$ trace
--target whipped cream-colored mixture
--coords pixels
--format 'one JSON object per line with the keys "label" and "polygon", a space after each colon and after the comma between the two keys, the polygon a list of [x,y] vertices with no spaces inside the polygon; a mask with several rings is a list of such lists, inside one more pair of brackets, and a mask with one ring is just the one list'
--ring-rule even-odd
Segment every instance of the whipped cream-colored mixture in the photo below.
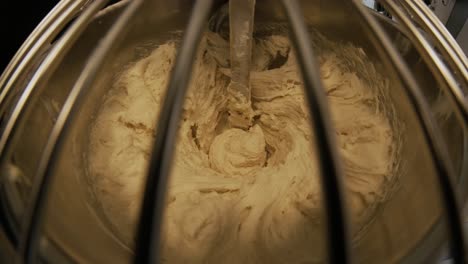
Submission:
{"label": "whipped cream-colored mixture", "polygon": [[[201,42],[189,91],[184,105],[175,157],[169,186],[162,240],[162,258],[169,263],[307,263],[323,258],[325,251],[323,206],[321,199],[320,177],[312,131],[300,75],[288,37],[276,35],[256,39],[253,52],[251,80],[252,104],[254,111],[254,125],[247,130],[228,127],[226,107],[230,99],[226,90],[230,80],[228,41],[213,33],[206,33]],[[168,42],[157,47],[149,56],[134,63],[119,76],[105,97],[91,128],[88,163],[96,194],[107,216],[128,244],[132,243],[155,131],[157,118],[177,51],[175,42]],[[320,70],[332,114],[338,145],[345,171],[345,184],[354,237],[358,234],[369,220],[372,210],[386,195],[385,185],[395,177],[396,143],[393,129],[381,105],[382,87],[373,87],[353,70],[352,64],[336,53],[325,50],[319,53]],[[355,58],[361,65],[366,63],[366,56],[360,49],[342,44],[346,56]],[[373,78],[381,78],[380,84],[385,85],[382,77],[374,74]],[[374,69],[370,62],[368,69]]]}

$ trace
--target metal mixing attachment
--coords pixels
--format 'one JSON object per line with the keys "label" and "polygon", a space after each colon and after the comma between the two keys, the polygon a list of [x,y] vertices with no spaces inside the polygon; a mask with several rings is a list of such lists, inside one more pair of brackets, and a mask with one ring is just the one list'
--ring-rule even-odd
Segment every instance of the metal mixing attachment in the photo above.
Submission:
{"label": "metal mixing attachment", "polygon": [[[181,120],[184,116],[184,105],[199,45],[206,33],[206,21],[211,17],[211,30],[226,39],[224,19],[227,15],[226,1],[138,0],[131,1],[85,0],[61,0],[29,37],[0,77],[0,262],[29,263],[120,263],[125,261],[135,263],[156,263],[162,260],[159,244],[164,233],[164,210],[170,198],[167,194],[175,155]],[[320,179],[315,183],[321,187],[324,216],[323,240],[306,246],[324,245],[328,263],[343,263],[358,262],[423,263],[432,262],[439,246],[445,244],[448,236],[454,263],[468,263],[467,253],[458,198],[466,195],[468,110],[466,95],[468,88],[468,62],[461,49],[444,26],[422,1],[380,0],[396,20],[390,20],[362,6],[362,1],[334,0],[310,1],[231,0],[230,5],[231,84],[228,110],[231,124],[246,129],[254,123],[249,82],[254,4],[257,11],[257,26],[270,23],[288,24],[289,39],[303,83],[304,111],[310,118],[313,135],[310,146],[297,147],[314,149]],[[87,173],[85,152],[89,139],[86,132],[110,86],[106,85],[133,56],[133,48],[150,38],[152,44],[166,43],[175,30],[183,34],[157,117],[153,116],[157,131],[150,148],[142,199],[129,207],[140,210],[134,248],[125,248],[94,207],[94,197],[89,199],[87,180],[82,179]],[[388,116],[404,124],[404,132],[397,136],[402,138],[398,188],[378,211],[363,236],[356,240],[348,234],[348,221],[345,210],[353,204],[341,187],[345,172],[341,165],[332,117],[320,75],[317,51],[309,35],[312,29],[318,29],[331,38],[358,47],[369,59],[341,66],[357,70],[367,66],[370,71],[383,72],[388,79],[384,90],[395,103],[395,112]],[[282,238],[286,234],[265,224],[259,228]],[[283,250],[284,244],[261,243],[261,246],[273,251]],[[296,206],[294,201],[275,196],[289,209]],[[187,241],[205,238],[197,231],[187,236]],[[49,111],[43,99],[50,101],[55,111]],[[184,252],[185,240],[174,251]],[[204,213],[198,204],[189,210]],[[227,216],[219,213],[223,221],[232,222]],[[117,101],[115,111],[125,111]],[[274,129],[287,129],[286,124],[279,124]],[[230,67],[223,56],[223,70]],[[355,138],[364,139],[365,135],[358,131]],[[446,108],[454,115],[446,118]],[[119,2],[105,9],[108,2]],[[191,222],[192,218],[184,217],[184,222]],[[274,259],[282,264],[288,260]],[[222,246],[224,239],[215,241]],[[226,45],[215,49],[226,50]],[[344,52],[339,56],[350,56]],[[298,183],[306,187],[309,183]]]}
{"label": "metal mixing attachment", "polygon": [[245,129],[249,128],[252,124],[253,110],[251,104],[250,75],[250,66],[252,50],[252,41],[255,0],[232,0],[229,2],[230,44],[231,74],[231,81],[227,89],[230,95],[228,108],[229,114],[229,122],[232,127],[239,127]]}

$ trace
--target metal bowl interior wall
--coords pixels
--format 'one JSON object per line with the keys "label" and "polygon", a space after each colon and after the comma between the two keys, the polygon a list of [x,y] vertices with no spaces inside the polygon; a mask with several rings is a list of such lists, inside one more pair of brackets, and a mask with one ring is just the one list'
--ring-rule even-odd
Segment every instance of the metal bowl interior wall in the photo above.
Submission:
{"label": "metal bowl interior wall", "polygon": [[[132,259],[132,249],[122,243],[118,233],[102,214],[98,203],[89,188],[85,175],[86,161],[84,155],[88,141],[87,132],[102,99],[113,79],[121,71],[123,66],[144,56],[154,47],[174,37],[174,31],[184,33],[191,9],[190,1],[146,1],[142,13],[134,19],[125,35],[110,52],[110,56],[100,69],[95,80],[79,102],[79,113],[75,112],[67,129],[52,172],[53,180],[50,190],[45,213],[44,234],[76,262],[108,263],[122,263]],[[424,133],[404,90],[403,85],[396,76],[394,66],[383,60],[370,35],[360,28],[362,22],[356,14],[344,8],[340,1],[300,1],[307,25],[318,30],[331,40],[351,43],[362,48],[381,73],[385,74],[389,81],[389,94],[397,113],[391,117],[401,123],[404,128],[400,153],[401,159],[397,187],[391,198],[378,209],[364,236],[352,245],[355,261],[363,263],[409,261],[423,261],[432,256],[427,252],[438,248],[446,238],[440,188],[428,146],[422,137]],[[121,16],[129,2],[124,2],[101,11],[78,38],[43,90],[32,101],[34,111],[25,116],[23,129],[14,135],[17,143],[9,149],[7,161],[19,168],[27,182],[34,183],[42,153],[61,109],[70,91],[83,70],[88,59],[105,35]],[[376,13],[375,18],[386,32],[419,85],[431,109],[441,131],[457,176],[457,187],[462,192],[466,191],[467,147],[465,126],[455,118],[455,108],[441,91],[427,65],[421,62],[421,56],[398,24]],[[256,23],[285,22],[286,18],[279,2],[257,0]]]}

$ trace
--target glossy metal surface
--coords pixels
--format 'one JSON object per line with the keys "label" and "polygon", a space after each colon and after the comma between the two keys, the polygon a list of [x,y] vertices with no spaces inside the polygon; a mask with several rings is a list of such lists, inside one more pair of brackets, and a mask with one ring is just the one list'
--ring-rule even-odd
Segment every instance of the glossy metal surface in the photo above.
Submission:
{"label": "glossy metal surface", "polygon": [[[398,5],[391,1],[384,0],[380,0],[390,12],[407,30],[409,37],[413,42],[427,64],[431,67],[433,75],[437,76],[438,81],[443,82],[439,85],[442,87],[447,87],[458,96],[462,98],[464,103],[466,101],[464,96],[457,83],[448,69],[440,59],[421,33],[412,23],[410,19],[405,15],[403,11],[399,9]],[[451,244],[452,250],[452,254],[456,263],[464,263],[467,261],[465,253],[465,241],[463,236],[464,232],[460,213],[462,210],[458,203],[455,189],[452,182],[445,182],[445,180],[441,180],[441,186],[446,189],[442,191],[446,193],[445,196],[454,196],[446,198],[446,210],[451,219],[448,227],[452,229],[452,239]],[[468,112],[463,106],[461,108],[457,108],[457,112],[461,115],[460,123],[466,125],[467,121],[466,116]],[[449,181],[456,178],[453,175],[453,168],[450,168],[452,175],[449,175],[446,171],[446,177],[449,177]],[[440,146],[443,146],[441,136],[437,141]],[[443,153],[437,154],[443,156],[448,157],[446,149]],[[453,104],[459,106],[455,99]],[[448,160],[444,163],[451,164]]]}
{"label": "glossy metal surface", "polygon": [[[468,102],[467,98],[468,80],[468,71],[462,60],[467,57],[460,57],[456,53],[447,37],[448,33],[446,29],[444,38],[439,31],[435,27],[431,27],[427,20],[427,16],[424,18],[415,5],[415,2],[409,1],[402,1],[413,10],[414,14],[418,15],[419,20],[425,22],[420,24],[426,32],[430,32],[436,40],[436,45],[448,61],[449,65],[453,67],[457,75],[458,73],[460,82],[456,80],[447,66],[438,55],[438,54],[432,47],[431,43],[428,42],[423,35],[412,23],[409,17],[401,11],[393,1],[382,1],[390,10],[394,16],[398,18],[408,31],[409,36],[412,40],[418,50],[423,56],[424,61],[429,65],[433,74],[441,84],[440,85],[447,88],[447,92],[453,100],[453,104],[457,106],[459,115],[461,119],[459,123],[467,125],[468,119]],[[421,10],[428,9],[426,7]]]}
{"label": "glossy metal surface", "polygon": [[424,4],[418,1],[400,1],[400,3],[408,8],[408,9],[414,16],[418,21],[419,25],[426,31],[424,32],[430,33],[437,40],[434,44],[439,46],[444,55],[449,57],[453,62],[448,63],[455,63],[460,72],[459,73],[467,79],[468,59],[455,40],[442,23]]}
{"label": "glossy metal surface", "polygon": [[316,133],[314,137],[315,143],[313,147],[317,149],[319,158],[318,159],[320,170],[322,189],[327,225],[327,244],[328,256],[327,261],[331,263],[349,263],[352,261],[350,247],[350,235],[348,223],[349,220],[346,209],[345,196],[343,186],[344,174],[337,147],[336,139],[324,87],[321,81],[316,55],[312,47],[312,43],[309,38],[309,34],[306,23],[304,22],[299,4],[294,0],[283,0],[284,9],[292,32],[292,40],[298,60],[298,62],[304,84],[304,90],[309,108],[309,113],[311,117],[312,130]]}
{"label": "glossy metal surface", "polygon": [[[47,198],[47,191],[50,185],[50,180],[44,176],[49,160],[51,145],[55,147],[56,143],[56,137],[61,134],[54,129],[46,147],[44,155],[41,161],[32,191],[31,200],[32,201],[25,215],[25,222],[23,226],[24,230],[22,234],[19,248],[25,263],[35,263],[37,258],[37,249],[41,233],[45,203]],[[51,74],[61,61],[67,51],[100,9],[105,6],[107,0],[96,0],[91,4],[75,22],[63,37],[59,41],[39,69],[36,74],[40,75],[36,79],[35,76],[31,79],[30,87],[36,87],[42,78],[48,78],[46,72]],[[57,120],[56,126],[63,126],[64,119],[60,118],[62,113]],[[68,99],[73,100],[73,89]],[[52,58],[51,65],[47,64],[48,58]],[[66,112],[67,108],[63,107],[62,112]],[[41,72],[43,66],[46,68]],[[37,83],[33,81],[37,80]]]}
{"label": "glossy metal surface", "polygon": [[[25,92],[23,103],[36,109],[9,121],[19,130],[9,134],[20,139],[6,149],[9,156],[2,155],[3,163],[12,161],[35,182],[33,208],[28,215],[35,216],[22,247],[25,258],[56,251],[50,249],[51,244],[76,262],[119,263],[130,261],[134,250],[139,261],[150,262],[157,259],[157,251],[151,252],[159,233],[161,209],[165,194],[164,182],[169,175],[170,155],[168,145],[174,138],[178,116],[183,99],[195,47],[181,46],[180,53],[187,52],[186,57],[181,55],[170,85],[174,103],[167,103],[162,120],[169,125],[160,127],[154,155],[142,213],[143,217],[139,227],[139,241],[135,250],[123,243],[118,233],[102,213],[87,185],[86,172],[87,131],[100,102],[116,73],[133,60],[142,56],[135,54],[139,46],[150,41],[152,47],[174,37],[170,32],[182,30],[187,34],[185,38],[196,44],[202,22],[206,19],[208,1],[199,1],[192,10],[192,1],[126,1],[97,15],[88,27],[71,29],[68,34],[77,38],[75,45],[55,48],[57,61],[50,61],[42,65],[29,89],[34,90],[34,84],[45,87],[28,96]],[[399,172],[399,186],[388,200],[376,213],[360,239],[343,239],[341,250],[346,254],[348,242],[353,254],[353,261],[365,263],[407,261],[411,263],[427,261],[433,251],[444,242],[445,235],[442,223],[447,219],[458,229],[456,204],[451,178],[459,184],[466,176],[466,123],[458,122],[461,130],[448,121],[433,118],[434,105],[425,101],[425,95],[432,95],[432,90],[442,91],[442,86],[426,87],[418,84],[427,78],[427,69],[415,63],[421,59],[417,51],[394,23],[376,15],[379,24],[355,1],[301,1],[300,6],[308,26],[319,30],[330,39],[352,43],[362,49],[389,80],[389,95],[395,103],[396,113],[393,117],[404,122],[406,132],[402,136],[401,156],[402,162]],[[294,3],[285,3],[287,10],[286,16],[279,2],[257,0],[257,19],[259,23],[292,19],[294,38],[298,52],[313,58],[300,21],[291,16],[294,12]],[[303,60],[302,68],[310,102],[320,100],[320,86],[313,61]],[[328,185],[324,183],[325,192],[338,188],[339,170],[330,147],[334,145],[327,140],[320,149],[324,155],[321,165],[336,173]],[[322,107],[310,109],[322,120],[313,120],[317,131],[327,138],[327,111]],[[346,237],[346,231],[330,233],[329,245],[338,245],[337,239]],[[32,103],[37,97],[58,106],[57,112],[49,111],[50,103]],[[339,190],[331,195],[327,204],[340,203]],[[36,148],[44,151],[32,158],[25,158],[28,152],[36,152]],[[333,222],[335,226],[344,226],[346,221],[341,217]],[[450,152],[445,149],[436,125],[444,132],[443,138]],[[41,131],[41,136],[30,136],[23,131]],[[196,22],[187,26],[187,19],[191,13]],[[342,209],[331,208],[335,215],[342,214]],[[342,264],[347,258],[329,258]],[[462,245],[463,241],[454,237],[455,245]],[[58,69],[46,71],[48,64]],[[450,167],[452,162],[456,168],[456,176]],[[33,120],[50,120],[38,124]],[[461,260],[459,248],[455,252]]]}
{"label": "glossy metal surface", "polygon": [[209,17],[210,12],[213,6],[213,0],[201,0],[196,2],[191,12],[186,31],[173,68],[161,112],[158,118],[158,126],[150,161],[149,169],[144,190],[144,194],[137,232],[137,242],[135,252],[134,263],[157,263],[161,261],[159,250],[160,239],[162,232],[163,216],[166,199],[166,193],[175,151],[174,146],[177,142],[178,130],[180,121],[182,114],[182,108],[186,95],[198,46],[201,39],[205,24]]}
{"label": "glossy metal surface", "polygon": [[0,77],[0,107],[1,109],[7,96],[17,83],[18,79],[26,72],[30,71],[34,63],[37,63],[38,58],[41,54],[45,50],[52,40],[65,26],[90,0],[66,0],[64,1],[60,1],[55,8],[51,11],[31,34],[15,55],[12,60],[8,65],[3,73]]}
{"label": "glossy metal surface", "polygon": [[[90,21],[93,19],[94,12],[97,12],[101,6],[97,6],[97,10],[84,12],[84,13],[63,37],[55,45],[27,83],[27,85],[12,110],[0,137],[0,162],[2,165],[2,170],[7,169],[9,165],[9,154],[5,153],[5,149],[11,147],[14,143],[15,137],[10,135],[16,131],[22,129],[22,125],[21,118],[32,110],[31,95],[37,94],[46,83],[71,46]],[[65,1],[57,6],[32,35],[15,57],[18,61],[13,60],[8,67],[4,74],[6,83],[2,91],[3,97],[0,98],[4,100],[19,77],[27,72],[38,54],[51,39],[59,32],[61,28],[79,12],[85,8],[85,1],[77,1],[69,2]],[[22,230],[23,226],[15,228]],[[11,72],[11,76],[7,75]],[[30,218],[26,218],[28,222]]]}
{"label": "glossy metal surface", "polygon": [[[448,218],[448,227],[451,237],[451,245],[453,249],[452,253],[456,263],[465,263],[465,244],[463,234],[463,227],[460,214],[461,208],[458,204],[456,190],[452,182],[456,178],[454,172],[452,165],[448,159],[449,155],[445,145],[431,113],[430,109],[415,80],[407,67],[398,56],[396,49],[391,46],[390,41],[382,30],[363,9],[360,3],[353,1],[355,8],[360,11],[362,17],[365,21],[369,31],[373,34],[377,45],[380,45],[382,53],[394,67],[402,82],[408,97],[411,100],[414,111],[416,113],[423,128],[425,140],[430,149],[440,185],[442,198],[444,202],[444,208]],[[459,111],[462,113],[468,114],[467,112]],[[388,5],[393,7],[391,3]],[[398,11],[393,9],[390,11]]]}
{"label": "glossy metal surface", "polygon": [[[33,190],[32,204],[26,218],[27,219],[26,230],[20,249],[23,253],[24,258],[26,263],[35,263],[37,258],[39,244],[41,237],[43,240],[42,228],[49,187],[53,179],[49,177],[49,170],[54,169],[49,160],[54,161],[54,152],[60,145],[60,141],[62,134],[66,128],[67,122],[70,122],[69,116],[82,91],[88,87],[89,82],[97,72],[98,67],[102,63],[112,50],[112,46],[117,39],[122,37],[122,34],[130,17],[134,16],[142,1],[134,1],[116,24],[93,54],[92,58],[84,69],[80,77],[71,91],[58,117],[44,151],[35,179],[37,184]],[[72,39],[73,35],[78,34],[83,28],[108,1],[94,1],[84,12],[63,38],[66,39]]]}

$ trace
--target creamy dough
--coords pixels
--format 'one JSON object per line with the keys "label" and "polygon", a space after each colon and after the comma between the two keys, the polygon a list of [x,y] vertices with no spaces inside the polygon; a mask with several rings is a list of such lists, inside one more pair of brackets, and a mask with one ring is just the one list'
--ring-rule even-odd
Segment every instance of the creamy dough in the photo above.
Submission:
{"label": "creamy dough", "polygon": [[[226,89],[229,82],[229,49],[226,41],[214,33],[206,33],[200,47],[190,88],[185,103],[171,179],[169,184],[162,247],[163,259],[170,263],[309,263],[321,259],[325,251],[323,216],[319,174],[313,142],[314,133],[311,128],[301,80],[294,55],[287,37],[277,35],[256,39],[251,77],[252,100],[255,118],[254,125],[248,130],[228,127],[226,108],[228,98]],[[106,213],[125,241],[131,245],[142,192],[142,187],[147,167],[159,109],[176,53],[176,46],[172,41],[157,47],[151,55],[135,63],[121,74],[104,99],[90,132],[89,173],[94,182],[95,191]],[[321,74],[332,113],[339,149],[344,165],[346,186],[354,236],[361,231],[378,202],[382,201],[386,193],[384,184],[393,179],[396,154],[394,131],[379,102],[381,95],[376,87],[372,87],[355,72],[348,70],[347,63],[335,53],[323,51],[319,57]],[[365,62],[366,56],[357,48],[346,46],[346,52]]]}

